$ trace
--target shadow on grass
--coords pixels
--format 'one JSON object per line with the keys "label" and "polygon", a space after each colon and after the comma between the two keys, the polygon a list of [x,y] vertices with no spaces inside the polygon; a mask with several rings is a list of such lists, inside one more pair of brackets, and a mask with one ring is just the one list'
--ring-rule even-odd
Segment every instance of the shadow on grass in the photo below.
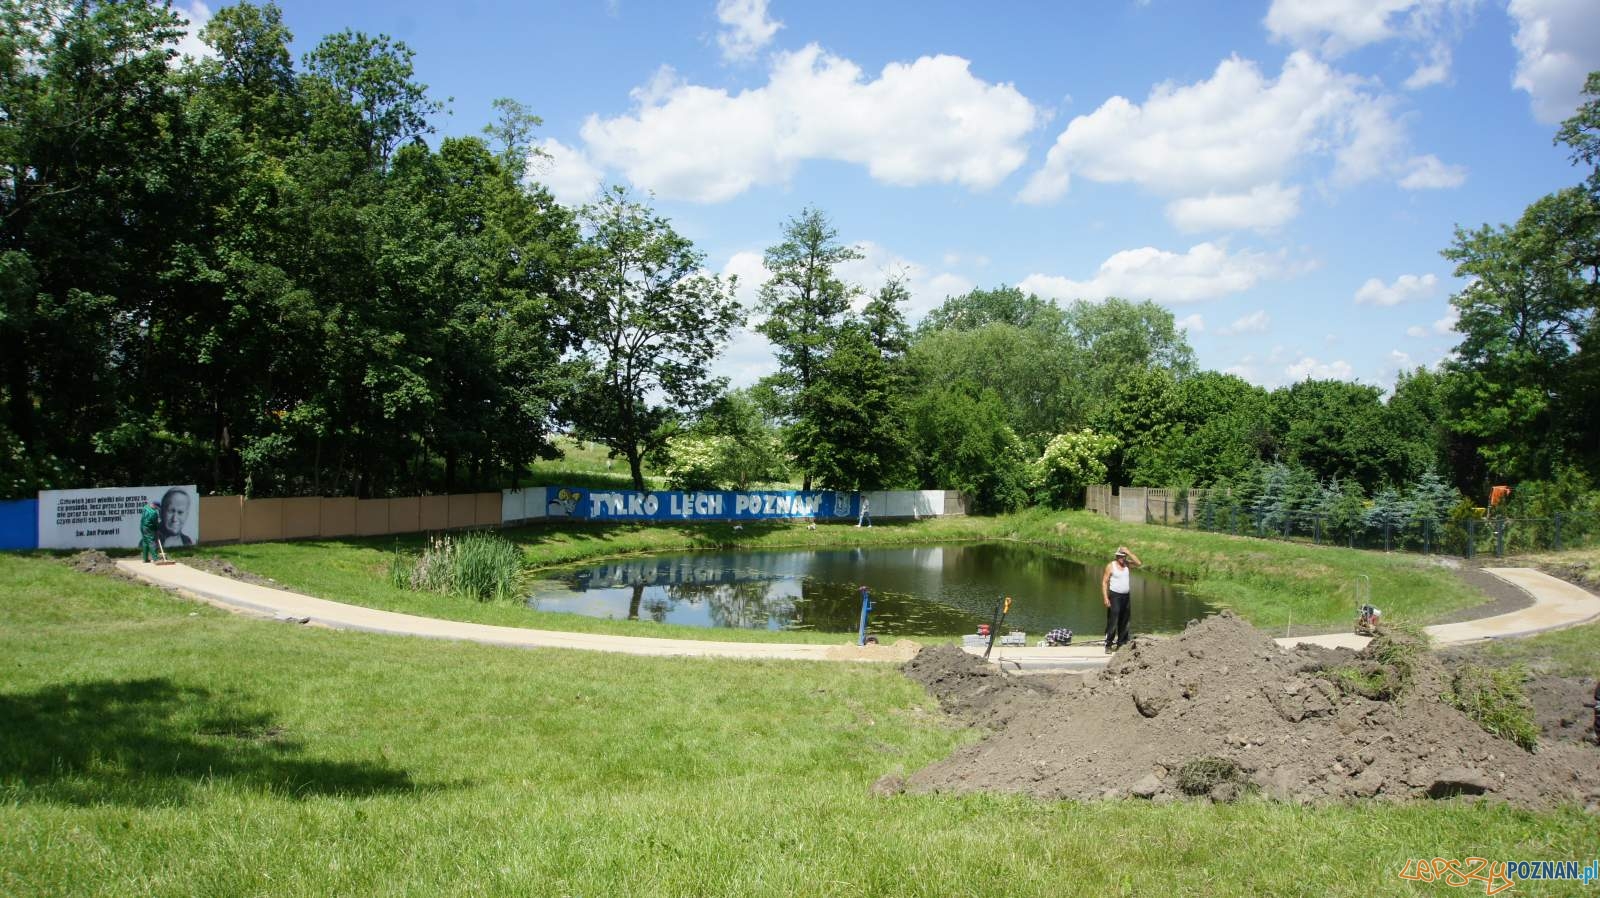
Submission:
{"label": "shadow on grass", "polygon": [[306,758],[304,745],[275,724],[270,713],[251,709],[237,697],[215,695],[206,689],[155,679],[79,683],[47,687],[28,694],[0,694],[0,802],[79,805],[116,804],[139,806],[187,803],[202,786],[222,784],[294,798],[330,795],[353,796],[414,791],[417,787],[405,771],[369,763]]}

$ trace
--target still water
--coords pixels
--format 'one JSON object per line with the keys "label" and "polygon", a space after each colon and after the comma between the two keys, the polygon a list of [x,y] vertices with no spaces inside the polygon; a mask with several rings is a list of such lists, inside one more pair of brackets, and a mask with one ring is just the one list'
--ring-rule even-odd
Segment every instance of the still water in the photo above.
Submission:
{"label": "still water", "polygon": [[[1103,564],[1084,565],[1029,546],[979,543],[948,546],[790,551],[735,551],[655,556],[563,569],[536,583],[528,604],[540,610],[698,626],[855,633],[860,613],[859,585],[870,586],[874,603],[870,631],[886,635],[952,635],[974,632],[978,623],[990,621],[999,596],[1014,597],[1005,627],[1027,630],[1032,642],[1054,627],[1070,627],[1081,641],[1103,635],[1105,616],[1099,587]],[[1135,631],[1173,631],[1210,610],[1169,582],[1134,571],[1132,578],[1132,626]]]}

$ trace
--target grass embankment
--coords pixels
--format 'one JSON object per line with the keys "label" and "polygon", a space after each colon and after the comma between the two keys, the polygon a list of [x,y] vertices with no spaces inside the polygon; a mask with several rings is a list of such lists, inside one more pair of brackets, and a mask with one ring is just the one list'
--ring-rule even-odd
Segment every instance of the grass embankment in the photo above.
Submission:
{"label": "grass embankment", "polygon": [[[1314,546],[1111,521],[1093,513],[1038,511],[988,518],[939,518],[913,522],[884,522],[872,528],[825,524],[812,531],[793,523],[748,524],[738,532],[729,525],[620,525],[544,524],[502,531],[523,548],[530,567],[542,568],[614,556],[698,550],[876,546],[1015,538],[1097,564],[1118,544],[1132,545],[1149,572],[1179,580],[1190,592],[1214,604],[1230,607],[1260,627],[1280,633],[1292,624],[1295,633],[1345,630],[1353,622],[1356,606],[1353,584],[1360,575],[1370,579],[1372,597],[1390,619],[1420,623],[1484,599],[1443,568],[1416,556]],[[387,610],[483,623],[611,634],[706,638],[706,629],[533,611],[518,604],[485,604],[394,588],[386,578],[390,551],[417,551],[423,537],[411,537],[205,547],[200,550],[309,594]],[[716,638],[749,641],[838,642],[840,634],[718,629]]]}
{"label": "grass embankment", "polygon": [[[1413,856],[1582,859],[1600,839],[1600,820],[1573,810],[1540,814],[1462,804],[1301,808],[1248,800],[1236,806],[1050,803],[1005,796],[869,798],[869,786],[882,774],[912,771],[951,750],[966,737],[938,722],[928,699],[897,671],[885,666],[627,657],[553,650],[527,651],[249,621],[129,583],[77,574],[47,558],[0,558],[0,893],[10,896],[637,895],[641,896],[778,895],[1433,895],[1443,886],[1403,883],[1397,875]],[[1520,883],[1516,894],[1540,894],[1539,883]]]}

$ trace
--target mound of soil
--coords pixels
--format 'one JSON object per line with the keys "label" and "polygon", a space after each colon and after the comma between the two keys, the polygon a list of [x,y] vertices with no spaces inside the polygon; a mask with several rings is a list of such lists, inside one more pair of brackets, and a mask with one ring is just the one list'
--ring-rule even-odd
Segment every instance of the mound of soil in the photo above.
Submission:
{"label": "mound of soil", "polygon": [[115,560],[111,558],[103,551],[91,549],[78,552],[64,559],[65,563],[77,571],[84,573],[121,577],[126,576],[116,567]]}
{"label": "mound of soil", "polygon": [[[1079,688],[1044,688],[1036,676],[1016,681],[952,647],[926,650],[905,668],[946,706],[995,730],[988,738],[914,774],[905,785],[912,791],[1010,790],[1047,798],[1086,799],[1131,796],[1162,801],[1193,793],[1193,770],[1223,771],[1207,784],[1213,800],[1229,800],[1252,790],[1285,801],[1312,802],[1368,798],[1395,800],[1468,794],[1539,808],[1572,802],[1600,810],[1600,751],[1572,741],[1544,742],[1535,755],[1483,731],[1476,723],[1438,698],[1449,679],[1433,655],[1420,649],[1408,665],[1386,665],[1382,639],[1360,653],[1319,650],[1283,651],[1266,635],[1227,612],[1193,623],[1180,635],[1162,640],[1136,639],[1097,676],[1073,680]],[[1386,694],[1368,683],[1405,681],[1397,697],[1377,699],[1350,692],[1353,670],[1364,674],[1357,684],[1370,694]]]}
{"label": "mound of soil", "polygon": [[908,677],[921,684],[937,698],[943,711],[969,724],[1000,729],[1018,713],[1034,709],[1035,700],[1052,694],[1059,688],[1059,684],[1036,678],[1024,679],[1007,676],[989,664],[954,645],[945,644],[923,648],[901,668]]}
{"label": "mound of soil", "polygon": [[1594,714],[1591,707],[1585,707],[1584,702],[1593,702],[1596,682],[1589,678],[1546,676],[1537,676],[1530,679],[1523,685],[1535,712],[1535,720],[1541,731],[1541,739],[1577,742],[1594,742]]}

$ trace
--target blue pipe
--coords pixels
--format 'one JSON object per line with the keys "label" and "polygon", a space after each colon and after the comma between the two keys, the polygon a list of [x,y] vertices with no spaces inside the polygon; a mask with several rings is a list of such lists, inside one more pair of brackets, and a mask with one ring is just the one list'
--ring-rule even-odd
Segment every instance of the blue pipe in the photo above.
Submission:
{"label": "blue pipe", "polygon": [[866,642],[869,613],[872,606],[869,589],[865,585],[859,588],[861,594],[862,604],[858,636],[858,645],[864,646]]}

